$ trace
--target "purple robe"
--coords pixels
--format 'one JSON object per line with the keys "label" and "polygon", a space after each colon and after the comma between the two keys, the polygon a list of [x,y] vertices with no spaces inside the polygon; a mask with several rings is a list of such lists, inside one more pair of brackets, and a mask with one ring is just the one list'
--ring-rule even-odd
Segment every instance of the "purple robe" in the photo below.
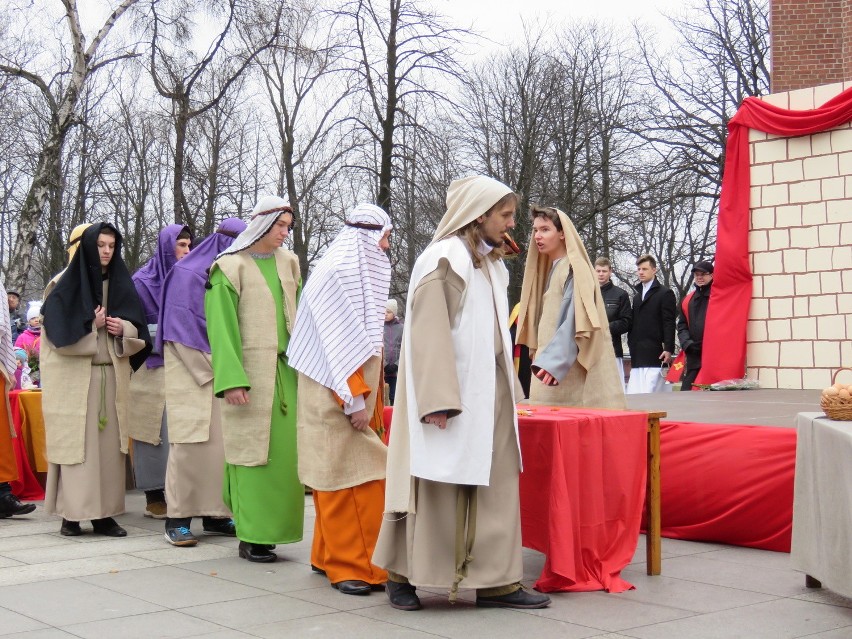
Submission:
{"label": "purple robe", "polygon": [[[144,310],[146,322],[150,325],[157,324],[160,311],[161,295],[163,284],[168,274],[178,261],[175,255],[175,247],[178,237],[184,230],[189,231],[188,227],[180,224],[170,224],[159,232],[158,244],[154,254],[132,277],[135,286]],[[156,349],[146,360],[146,364],[149,369],[158,368],[165,364],[160,350]]]}
{"label": "purple robe", "polygon": [[238,218],[226,218],[216,231],[196,246],[189,255],[175,265],[166,278],[163,286],[162,299],[156,343],[158,351],[162,353],[163,341],[172,341],[203,352],[210,353],[204,303],[209,268],[219,254],[232,244],[235,238],[246,228],[246,224]]}

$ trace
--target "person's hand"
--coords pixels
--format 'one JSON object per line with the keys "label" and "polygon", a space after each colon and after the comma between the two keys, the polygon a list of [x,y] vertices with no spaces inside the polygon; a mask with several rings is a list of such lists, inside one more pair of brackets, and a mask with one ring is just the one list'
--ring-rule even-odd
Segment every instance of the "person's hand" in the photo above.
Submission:
{"label": "person's hand", "polygon": [[549,373],[543,369],[539,369],[535,372],[535,376],[540,380],[547,386],[554,386],[558,385],[558,381]]}
{"label": "person's hand", "polygon": [[104,308],[100,305],[95,308],[95,326],[99,329],[105,326],[106,320],[106,312]]}
{"label": "person's hand", "polygon": [[446,429],[447,425],[447,416],[446,412],[439,412],[430,414],[425,417],[425,422],[429,424],[433,424],[442,430]]}
{"label": "person's hand", "polygon": [[244,405],[249,403],[249,394],[247,389],[243,388],[234,388],[224,391],[224,397],[227,403],[233,405]]}
{"label": "person's hand", "polygon": [[659,361],[660,360],[665,364],[669,364],[671,361],[672,357],[671,352],[667,351],[663,351],[659,357]]}
{"label": "person's hand", "polygon": [[115,337],[119,337],[123,335],[123,321],[119,318],[115,317],[107,316],[105,320],[106,325],[108,333]]}
{"label": "person's hand", "polygon": [[364,432],[369,428],[369,416],[366,409],[362,409],[349,415],[348,414],[352,427],[356,430]]}

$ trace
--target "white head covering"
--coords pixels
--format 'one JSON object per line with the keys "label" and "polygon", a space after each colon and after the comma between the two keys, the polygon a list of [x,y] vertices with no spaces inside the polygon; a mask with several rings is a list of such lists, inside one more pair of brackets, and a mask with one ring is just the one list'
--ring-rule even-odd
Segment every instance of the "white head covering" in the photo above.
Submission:
{"label": "white head covering", "polygon": [[41,313],[42,302],[38,300],[34,300],[29,302],[28,308],[26,316],[28,322],[34,318],[39,317]]}
{"label": "white head covering", "polygon": [[440,222],[433,238],[433,243],[451,235],[483,215],[501,199],[507,195],[513,193],[512,189],[497,180],[486,176],[478,175],[453,181],[449,186],[446,199],[447,210]]}
{"label": "white head covering", "polygon": [[[17,364],[13,349],[12,338],[10,315],[7,302],[6,304],[7,293],[2,283],[0,283],[0,365],[2,374],[7,377],[7,381],[12,381],[17,368]],[[8,383],[5,389],[10,390]]]}
{"label": "white head covering", "polygon": [[386,310],[391,312],[394,316],[398,316],[398,302],[394,299],[388,299],[386,306]]}
{"label": "white head covering", "polygon": [[282,213],[293,213],[288,201],[278,196],[265,196],[257,202],[251,214],[251,219],[246,229],[236,238],[231,246],[225,249],[218,257],[239,252],[250,247],[266,234]]}
{"label": "white head covering", "polygon": [[287,353],[290,366],[333,391],[348,404],[353,399],[347,383],[348,378],[371,357],[381,353],[383,346],[384,317],[390,282],[391,268],[388,258],[378,244],[385,232],[392,227],[389,215],[377,206],[361,203],[346,218],[346,224],[316,264],[302,292]]}

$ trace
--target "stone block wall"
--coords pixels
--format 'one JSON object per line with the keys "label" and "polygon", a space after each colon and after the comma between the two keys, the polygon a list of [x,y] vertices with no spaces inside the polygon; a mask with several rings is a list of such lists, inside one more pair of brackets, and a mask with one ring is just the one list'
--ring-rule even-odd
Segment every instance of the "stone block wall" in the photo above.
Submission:
{"label": "stone block wall", "polygon": [[[760,380],[762,388],[820,389],[830,384],[833,371],[842,366],[852,367],[852,126],[848,125],[810,136],[788,138],[750,131],[751,175],[749,252],[753,274],[753,296],[747,332],[747,374]],[[764,99],[780,107],[799,110],[816,108],[852,85],[852,81],[770,95]]]}

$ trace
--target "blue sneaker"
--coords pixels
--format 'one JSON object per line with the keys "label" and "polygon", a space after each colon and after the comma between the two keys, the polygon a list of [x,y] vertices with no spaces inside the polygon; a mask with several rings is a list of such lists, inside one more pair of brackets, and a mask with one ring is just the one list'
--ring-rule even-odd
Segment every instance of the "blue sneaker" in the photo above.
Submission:
{"label": "blue sneaker", "polygon": [[164,535],[167,542],[175,546],[195,546],[198,541],[189,528],[184,526],[180,526],[173,528],[167,529]]}

